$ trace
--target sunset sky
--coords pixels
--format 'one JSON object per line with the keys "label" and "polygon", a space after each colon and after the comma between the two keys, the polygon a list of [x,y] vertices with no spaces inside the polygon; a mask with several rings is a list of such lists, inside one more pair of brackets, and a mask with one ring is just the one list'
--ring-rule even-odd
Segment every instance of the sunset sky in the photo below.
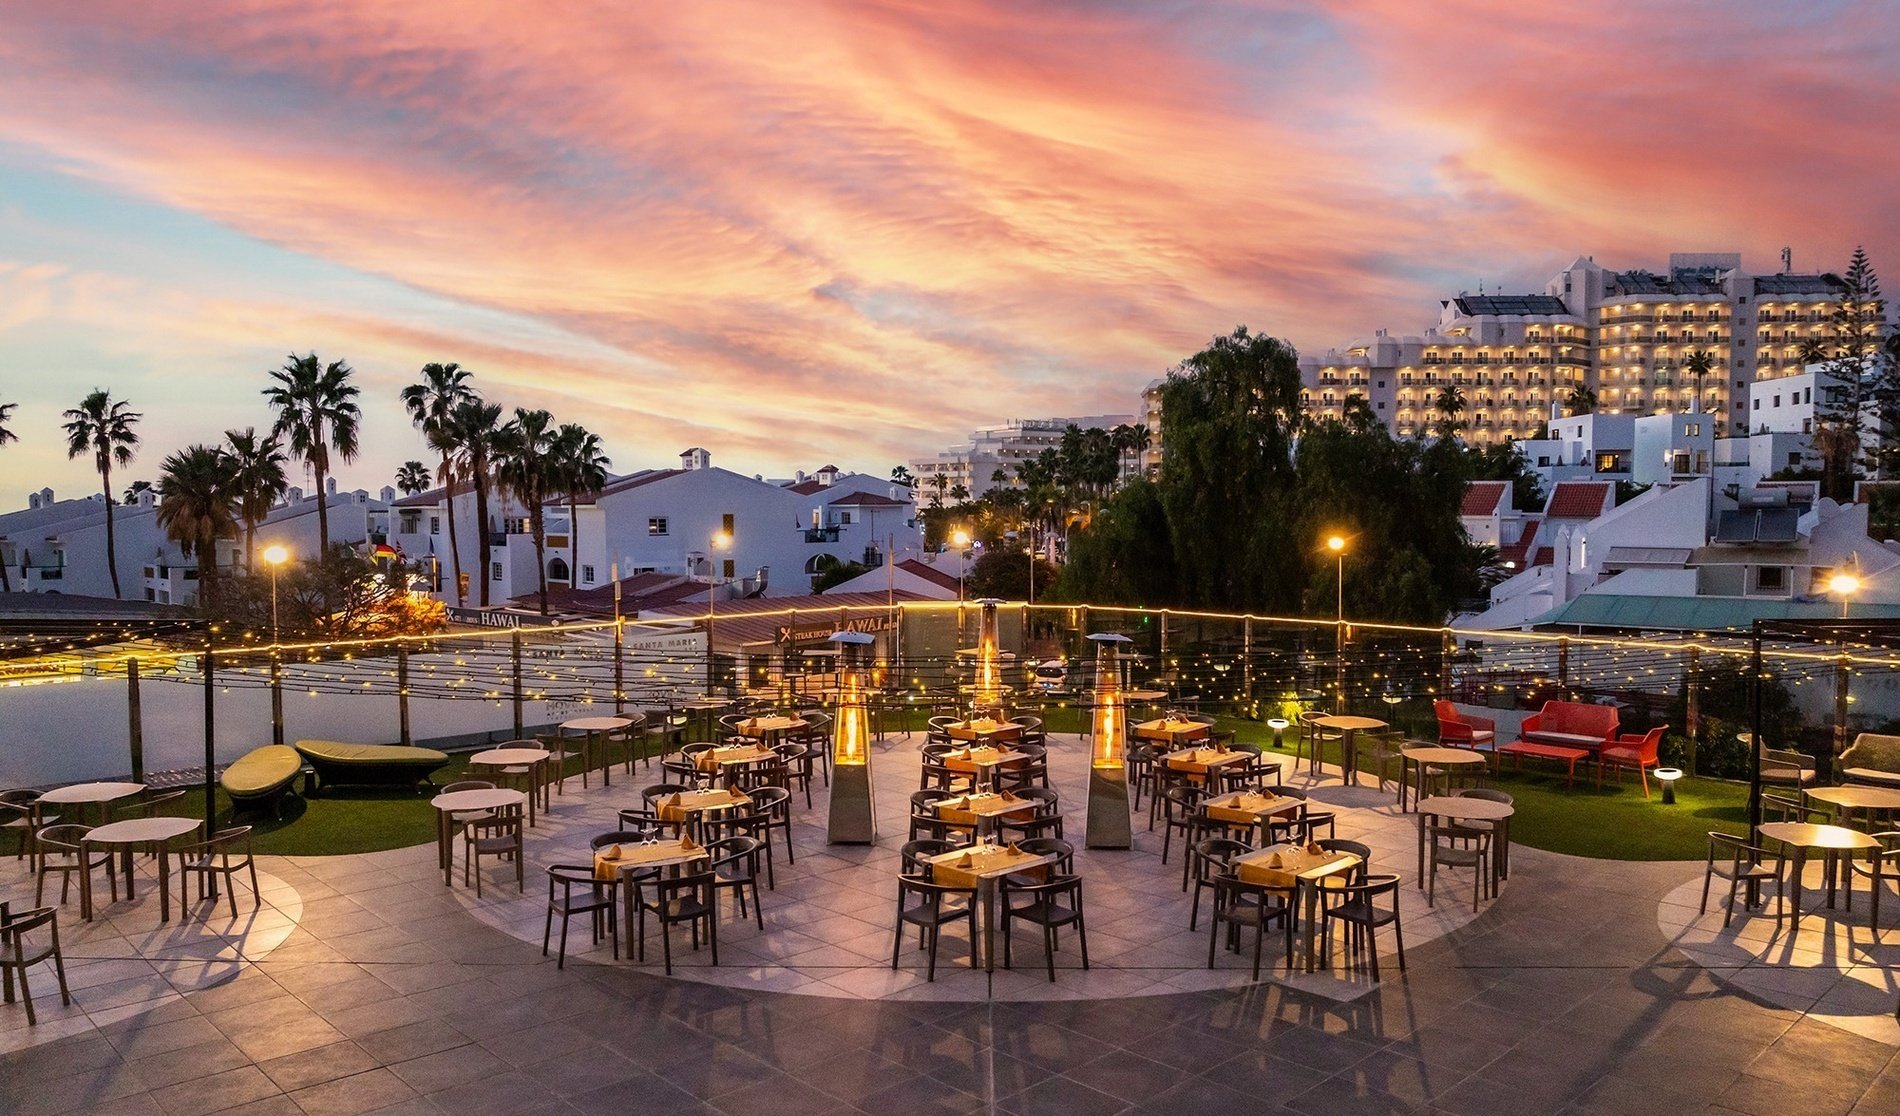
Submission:
{"label": "sunset sky", "polygon": [[774,475],[831,462],[876,471],[1006,417],[1133,410],[1140,385],[1238,322],[1317,351],[1377,327],[1417,332],[1458,289],[1532,289],[1579,253],[1612,267],[1663,266],[1670,251],[1740,250],[1749,269],[1772,272],[1785,244],[1800,270],[1839,269],[1858,242],[1900,292],[1900,7],[1891,2],[1368,0],[1194,4],[1163,0],[594,3],[0,1],[0,402],[17,402],[19,444],[0,449],[0,510],[46,483],[71,496],[96,487],[88,464],[65,460],[57,413],[100,385],[144,411],[146,447],[126,478],[155,477],[163,453],[234,426],[269,424],[258,389],[289,350],[349,359],[365,392],[365,451],[345,487],[380,488],[403,459],[426,456],[394,398],[423,362],[460,360],[493,398],[585,423],[605,436],[617,470],[664,465],[696,443],[730,469]]}

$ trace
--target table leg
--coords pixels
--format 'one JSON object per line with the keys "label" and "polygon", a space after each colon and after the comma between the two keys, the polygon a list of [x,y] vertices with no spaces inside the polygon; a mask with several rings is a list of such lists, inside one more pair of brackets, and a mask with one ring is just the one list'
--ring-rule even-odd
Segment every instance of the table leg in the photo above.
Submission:
{"label": "table leg", "polygon": [[1342,781],[1348,786],[1354,785],[1356,774],[1356,730],[1347,729],[1342,734],[1342,743],[1343,753],[1341,759]]}
{"label": "table leg", "polygon": [[129,845],[124,847],[120,857],[120,867],[125,880],[126,896],[128,900],[134,898],[133,879],[133,870],[134,864],[133,847]]}
{"label": "table leg", "polygon": [[1416,886],[1421,890],[1425,888],[1426,832],[1427,828],[1426,815],[1420,810],[1417,815],[1418,830],[1417,871],[1415,875]]}
{"label": "table leg", "polygon": [[995,966],[995,944],[994,940],[996,881],[987,879],[980,881],[979,892],[983,910],[983,947],[985,971],[993,974]]}
{"label": "table leg", "polygon": [[611,770],[612,764],[607,754],[607,741],[606,734],[602,732],[599,747],[599,757],[601,761],[601,770],[603,778],[603,787],[611,787]]}
{"label": "table leg", "polygon": [[1841,859],[1835,851],[1829,850],[1824,852],[1824,870],[1827,886],[1827,895],[1826,904],[1829,909],[1834,909],[1836,905],[1837,889],[1837,883],[1840,872]]}
{"label": "table leg", "polygon": [[169,923],[170,913],[169,876],[169,850],[161,841],[156,847],[159,867],[158,872],[158,882],[161,911],[161,923]]}
{"label": "table leg", "polygon": [[438,853],[439,865],[443,868],[445,887],[452,887],[452,851],[451,816],[447,810],[438,810],[437,824],[438,834]]}
{"label": "table leg", "polygon": [[89,859],[89,851],[83,837],[79,844],[80,849],[81,903],[81,920],[90,922],[93,916],[92,901],[91,873]]}
{"label": "table leg", "polygon": [[1792,894],[1791,911],[1791,937],[1797,933],[1802,912],[1803,884],[1806,856],[1806,848],[1798,847],[1794,850],[1791,890]]}
{"label": "table leg", "polygon": [[1873,892],[1871,901],[1870,928],[1875,941],[1879,941],[1878,917],[1881,892],[1884,886],[1883,869],[1884,849],[1876,848],[1870,852],[1873,860],[1872,871]]}
{"label": "table leg", "polygon": [[1317,936],[1314,921],[1317,915],[1318,903],[1318,881],[1309,881],[1304,885],[1305,897],[1302,915],[1302,931],[1304,939],[1305,961],[1305,972],[1312,973],[1317,971],[1317,964],[1315,948]]}

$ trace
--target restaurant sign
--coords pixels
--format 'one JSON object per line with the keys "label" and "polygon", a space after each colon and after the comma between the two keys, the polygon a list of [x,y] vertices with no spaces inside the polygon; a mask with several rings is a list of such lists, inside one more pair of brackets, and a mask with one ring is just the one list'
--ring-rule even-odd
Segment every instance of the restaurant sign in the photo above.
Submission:
{"label": "restaurant sign", "polygon": [[841,621],[836,619],[778,625],[775,630],[775,643],[782,645],[820,642],[839,631],[868,634],[895,631],[898,626],[897,617],[889,615],[851,617]]}

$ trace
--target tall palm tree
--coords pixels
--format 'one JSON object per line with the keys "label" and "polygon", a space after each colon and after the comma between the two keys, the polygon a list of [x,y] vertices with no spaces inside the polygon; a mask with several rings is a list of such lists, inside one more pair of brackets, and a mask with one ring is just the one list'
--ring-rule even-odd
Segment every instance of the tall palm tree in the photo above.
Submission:
{"label": "tall palm tree", "polygon": [[229,488],[244,528],[243,572],[252,573],[256,559],[255,532],[258,525],[288,490],[288,478],[285,467],[287,459],[281,441],[274,435],[260,437],[253,426],[241,430],[226,430],[226,459],[231,472]]}
{"label": "tall palm tree", "polygon": [[195,444],[164,459],[156,490],[160,497],[156,520],[185,553],[198,558],[200,608],[213,604],[219,596],[220,582],[215,547],[218,539],[235,536],[237,525],[236,509],[238,498],[233,485],[233,462],[221,448]]}
{"label": "tall palm tree", "polygon": [[67,434],[69,459],[91,452],[100,477],[105,498],[105,516],[107,560],[115,599],[122,597],[116,562],[115,533],[111,473],[113,466],[128,467],[141,440],[134,428],[143,415],[130,411],[126,402],[113,400],[107,390],[95,389],[76,407],[65,411],[63,428]]}
{"label": "tall palm tree", "polygon": [[539,603],[541,615],[548,614],[545,554],[545,505],[562,482],[552,457],[556,435],[553,416],[545,410],[531,410],[517,407],[515,416],[501,432],[501,450],[496,463],[497,481],[525,508],[536,557]]}
{"label": "tall palm tree", "polygon": [[562,424],[554,437],[554,463],[559,475],[559,490],[566,495],[569,512],[569,560],[571,584],[578,584],[579,576],[578,555],[578,500],[583,497],[590,499],[597,495],[607,482],[610,463],[598,436],[579,424]]}
{"label": "tall palm tree", "polygon": [[[0,446],[17,441],[17,437],[7,424],[11,421],[12,415],[18,404],[13,403],[0,403]],[[7,562],[4,555],[0,553],[0,592],[10,592],[11,588]]]}
{"label": "tall palm tree", "polygon": [[1702,389],[1705,378],[1713,372],[1715,367],[1715,357],[1710,351],[1697,349],[1683,359],[1682,366],[1684,371],[1693,377],[1694,385],[1694,399],[1699,407],[1702,397]]}
{"label": "tall palm tree", "polygon": [[1598,405],[1598,394],[1586,384],[1576,384],[1565,398],[1564,408],[1569,415],[1573,416],[1595,412]]}
{"label": "tall palm tree", "polygon": [[262,392],[278,413],[271,434],[289,436],[289,449],[309,465],[314,475],[318,500],[319,556],[329,551],[326,481],[333,449],[345,464],[357,456],[360,409],[355,401],[359,389],[349,382],[354,372],[343,359],[324,365],[313,352],[300,357],[292,353],[281,368],[270,373],[276,385]]}
{"label": "tall palm tree", "polygon": [[[459,405],[453,413],[447,430],[455,448],[454,469],[470,483],[476,499],[478,560],[475,580],[480,584],[479,605],[485,609],[490,603],[489,578],[487,574],[490,524],[488,506],[491,470],[499,450],[501,406],[470,397]],[[457,577],[459,601],[461,578]]]}
{"label": "tall palm tree", "polygon": [[398,469],[395,479],[397,488],[406,496],[411,496],[421,492],[427,488],[431,479],[431,474],[427,466],[421,461],[412,460],[403,463]]}
{"label": "tall palm tree", "polygon": [[452,580],[456,587],[457,607],[464,605],[458,538],[455,517],[455,498],[458,479],[455,464],[457,445],[454,420],[459,408],[477,398],[470,384],[471,373],[454,362],[426,364],[421,371],[421,380],[403,389],[401,396],[405,409],[428,443],[439,455],[438,478],[444,487],[451,554]]}

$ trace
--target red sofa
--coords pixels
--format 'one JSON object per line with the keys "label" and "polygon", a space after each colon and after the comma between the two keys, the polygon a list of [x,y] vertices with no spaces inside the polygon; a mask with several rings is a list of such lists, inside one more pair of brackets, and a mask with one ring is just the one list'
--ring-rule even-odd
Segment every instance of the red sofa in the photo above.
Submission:
{"label": "red sofa", "polygon": [[1556,734],[1538,742],[1585,748],[1598,753],[1618,732],[1619,718],[1614,706],[1564,701],[1547,701],[1539,713],[1526,717],[1520,728],[1520,736],[1528,740],[1536,739],[1531,734]]}

